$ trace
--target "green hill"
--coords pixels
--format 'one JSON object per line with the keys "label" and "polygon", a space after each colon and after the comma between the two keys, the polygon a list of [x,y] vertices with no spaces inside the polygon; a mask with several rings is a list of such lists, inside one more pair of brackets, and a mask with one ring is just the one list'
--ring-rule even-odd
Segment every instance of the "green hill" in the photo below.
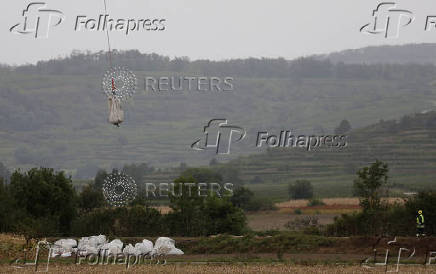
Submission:
{"label": "green hill", "polygon": [[[383,65],[338,64],[307,58],[290,61],[282,59],[249,59],[214,62],[206,60],[192,61],[182,58],[171,59],[154,54],[142,54],[137,51],[116,52],[113,63],[130,67],[138,78],[138,91],[132,100],[125,105],[126,119],[121,128],[115,128],[107,123],[107,101],[100,91],[101,78],[108,65],[105,54],[75,53],[66,58],[17,67],[0,67],[0,160],[10,168],[38,166],[46,166],[69,170],[75,175],[78,169],[119,167],[126,163],[145,162],[158,167],[178,166],[182,161],[191,165],[205,165],[216,156],[213,152],[192,151],[189,145],[202,136],[203,127],[213,118],[227,118],[231,124],[244,127],[249,135],[240,145],[232,147],[231,155],[218,157],[219,162],[225,162],[243,155],[262,153],[254,145],[257,131],[278,132],[289,128],[303,134],[330,132],[345,118],[349,120],[353,128],[365,127],[381,119],[389,120],[404,114],[436,109],[434,101],[436,91],[433,85],[436,73],[436,67],[432,65],[407,64]],[[152,93],[143,89],[144,76],[173,76],[229,76],[234,78],[234,92],[201,93],[193,91]],[[278,168],[286,169],[284,159],[279,158],[262,171],[269,182],[280,183],[291,174],[286,172],[277,173]],[[252,165],[252,172],[244,171],[244,176],[249,179],[259,172],[258,167]],[[343,167],[335,167],[332,160],[330,173]],[[323,177],[314,170],[313,178]],[[319,161],[320,168],[326,164]]]}
{"label": "green hill", "polygon": [[415,191],[436,187],[436,112],[428,112],[404,117],[399,120],[384,121],[350,132],[348,139],[348,146],[340,150],[322,149],[310,151],[292,148],[270,149],[264,154],[247,156],[231,161],[228,165],[240,170],[240,175],[249,187],[261,195],[278,199],[286,199],[287,184],[298,179],[306,179],[312,182],[316,191],[316,195],[323,197],[348,196],[352,194],[352,182],[358,169],[378,159],[388,163],[390,171],[391,193],[397,195],[407,191]]}
{"label": "green hill", "polygon": [[333,62],[341,62],[349,64],[356,63],[365,63],[369,64],[382,63],[405,64],[410,63],[429,64],[436,64],[436,44],[432,43],[425,43],[421,44],[410,44],[398,46],[374,46],[357,49],[351,49],[320,56],[321,59],[328,59]]}
{"label": "green hill", "polygon": [[[230,169],[237,170],[244,184],[261,197],[273,199],[277,201],[287,199],[287,185],[299,179],[305,179],[311,181],[315,189],[315,195],[321,197],[339,197],[352,195],[352,183],[356,176],[356,171],[360,168],[368,165],[378,159],[388,163],[389,167],[390,194],[397,196],[407,192],[435,188],[436,166],[436,112],[428,112],[406,116],[398,120],[381,121],[377,123],[360,129],[352,130],[348,135],[347,147],[340,149],[324,149],[318,148],[311,151],[295,148],[277,148],[269,149],[263,153],[240,157],[227,163],[223,163],[212,166],[212,168]],[[166,169],[153,172],[144,177],[144,181],[154,183],[169,183],[180,174],[180,169]]]}

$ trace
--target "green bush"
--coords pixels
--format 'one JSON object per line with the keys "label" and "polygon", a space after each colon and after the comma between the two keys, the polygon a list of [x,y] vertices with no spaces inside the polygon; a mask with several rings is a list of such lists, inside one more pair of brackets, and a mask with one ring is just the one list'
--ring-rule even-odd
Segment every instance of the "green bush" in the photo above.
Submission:
{"label": "green bush", "polygon": [[308,206],[310,207],[317,206],[321,206],[326,204],[321,200],[322,199],[313,198],[309,200]]}
{"label": "green bush", "polygon": [[289,232],[279,232],[267,237],[261,237],[250,234],[243,237],[234,237],[226,235],[223,235],[215,237],[201,238],[197,243],[184,246],[179,244],[184,251],[195,254],[211,254],[216,253],[220,254],[241,253],[276,253],[285,252],[314,251],[321,247],[326,247],[331,246],[335,241],[326,237],[320,236],[309,235],[301,233]]}
{"label": "green bush", "polygon": [[[240,235],[246,232],[246,218],[242,209],[233,205],[229,198],[210,195],[205,197],[199,195],[197,190],[192,192],[188,182],[198,186],[196,179],[192,176],[187,178],[181,177],[176,180],[175,193],[182,191],[183,195],[178,196],[170,195],[171,213],[163,215],[156,209],[140,204],[142,199],[136,199],[127,206],[115,208],[108,207],[101,192],[101,187],[107,174],[105,171],[99,171],[93,184],[86,186],[78,197],[72,186],[71,179],[66,177],[63,172],[55,172],[51,169],[31,169],[24,174],[17,170],[11,177],[11,184],[5,185],[0,177],[0,209],[0,232],[12,232],[23,235],[28,239],[45,237],[92,235],[100,234],[129,237],[136,236],[156,236],[160,235],[179,236],[202,236],[227,233]],[[204,179],[212,180],[219,176],[212,172],[202,172],[194,173]],[[271,204],[262,203],[260,207],[271,207]]]}
{"label": "green bush", "polygon": [[285,227],[291,230],[296,231],[305,229],[309,227],[314,227],[318,225],[318,217],[316,216],[304,216],[302,217],[297,217],[289,221],[285,224]]}
{"label": "green bush", "polygon": [[27,238],[34,238],[57,234],[68,234],[71,230],[71,223],[76,214],[76,194],[73,188],[71,178],[69,178],[62,172],[55,172],[53,169],[43,168],[38,169],[34,168],[26,172],[16,171],[11,175],[11,182],[8,187],[9,195],[14,201],[16,218],[13,222],[14,226],[13,231],[23,235]]}
{"label": "green bush", "polygon": [[247,211],[273,210],[277,209],[272,201],[273,200],[268,199],[255,197],[253,192],[247,188],[243,187],[238,187],[234,192],[230,200],[234,205]]}
{"label": "green bush", "polygon": [[273,210],[275,210],[277,209],[275,205],[270,199],[260,198],[254,198],[249,202],[245,208],[245,210],[250,211]]}
{"label": "green bush", "polygon": [[288,193],[290,198],[293,199],[305,199],[312,198],[313,196],[313,187],[310,181],[306,180],[297,180],[294,184],[290,184],[288,187]]}
{"label": "green bush", "polygon": [[434,235],[436,231],[436,191],[423,191],[419,193],[415,197],[409,198],[405,204],[406,211],[404,215],[408,219],[403,221],[413,227],[416,223],[416,216],[418,210],[422,210],[425,217],[425,228],[427,232]]}
{"label": "green bush", "polygon": [[184,236],[202,236],[221,233],[242,234],[246,227],[246,218],[241,208],[235,206],[227,197],[218,197],[211,194],[206,197],[200,196],[196,190],[191,193],[189,184],[193,184],[196,188],[199,184],[193,176],[185,177],[182,176],[175,180],[174,192],[182,194],[178,196],[170,195],[170,205],[173,211],[167,215],[167,223],[170,229],[171,235]]}
{"label": "green bush", "polygon": [[139,236],[156,236],[167,233],[170,231],[165,231],[164,218],[159,211],[153,208],[137,205],[130,208],[125,207],[113,208],[106,208],[96,209],[91,212],[83,214],[73,222],[73,235],[96,235],[100,234],[122,236],[126,237]]}
{"label": "green bush", "polygon": [[421,209],[425,217],[425,229],[428,234],[433,234],[436,229],[436,192],[427,191],[419,193],[417,196],[410,198],[403,204],[397,204],[386,206],[385,210],[375,211],[369,211],[357,213],[349,215],[345,214],[335,219],[335,222],[327,227],[326,231],[327,235],[340,236],[363,235],[373,235],[410,236],[416,234],[416,215],[418,210]]}

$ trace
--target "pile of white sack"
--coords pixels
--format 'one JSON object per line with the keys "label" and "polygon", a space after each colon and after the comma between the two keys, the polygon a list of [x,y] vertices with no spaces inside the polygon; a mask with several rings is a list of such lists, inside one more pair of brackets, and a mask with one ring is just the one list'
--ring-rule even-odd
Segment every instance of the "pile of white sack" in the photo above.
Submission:
{"label": "pile of white sack", "polygon": [[165,237],[159,237],[157,240],[151,253],[152,257],[154,255],[183,255],[184,253],[183,251],[175,247],[175,241],[172,239]]}
{"label": "pile of white sack", "polygon": [[83,237],[78,242],[73,239],[63,239],[56,241],[52,247],[51,257],[61,256],[62,257],[69,257],[74,253],[78,252],[80,256],[85,256],[89,254],[100,254],[105,256],[122,254],[138,256],[141,255],[148,255],[152,257],[166,255],[184,255],[183,251],[175,247],[175,242],[173,239],[166,237],[159,237],[156,241],[155,245],[150,241],[145,239],[141,242],[134,245],[130,244],[126,245],[125,248],[121,240],[115,239],[110,242],[107,241],[106,236],[100,234],[99,236]]}
{"label": "pile of white sack", "polygon": [[68,257],[72,255],[72,252],[76,252],[77,248],[75,248],[77,245],[77,241],[73,239],[62,239],[55,242],[54,245],[51,250],[51,257],[55,257],[60,255],[62,257]]}
{"label": "pile of white sack", "polygon": [[150,241],[145,239],[140,243],[136,243],[134,247],[132,244],[127,245],[123,250],[123,253],[127,255],[135,255],[135,256],[151,254],[153,250],[153,243]]}

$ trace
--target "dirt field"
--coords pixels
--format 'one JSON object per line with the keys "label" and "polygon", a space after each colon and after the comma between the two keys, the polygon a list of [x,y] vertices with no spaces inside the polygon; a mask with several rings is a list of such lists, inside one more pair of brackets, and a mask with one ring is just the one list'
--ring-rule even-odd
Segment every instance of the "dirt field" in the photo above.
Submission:
{"label": "dirt field", "polygon": [[[241,264],[237,265],[208,265],[204,264],[178,265],[146,265],[134,266],[126,270],[124,266],[118,266],[114,265],[106,266],[62,265],[58,265],[54,264],[49,266],[49,273],[221,273],[310,273],[385,273],[385,267],[367,268],[359,266],[297,266],[281,264],[255,264],[245,265]],[[427,267],[421,266],[400,266],[400,273],[436,273],[436,267],[431,266]],[[0,267],[0,273],[35,273],[33,267],[19,268],[4,265]],[[389,268],[388,270],[395,270],[395,268]],[[38,270],[44,270],[44,267]]]}
{"label": "dirt field", "polygon": [[248,225],[251,229],[255,231],[276,230],[286,230],[285,224],[288,222],[297,218],[303,218],[307,216],[316,216],[318,219],[318,223],[323,225],[333,223],[334,217],[339,214],[310,214],[296,215],[292,212],[280,211],[265,211],[247,214],[247,219]]}
{"label": "dirt field", "polygon": [[[321,200],[327,206],[340,206],[346,208],[352,208],[357,206],[358,208],[359,204],[359,199],[357,198],[326,198]],[[278,203],[276,205],[279,209],[284,208],[300,208],[307,207],[309,202],[309,200],[304,199],[301,199],[297,200],[292,200],[284,202]],[[384,198],[381,200],[389,202],[390,204],[397,203],[402,203],[405,201],[401,198],[397,198],[391,197],[393,198]]]}
{"label": "dirt field", "polygon": [[[279,258],[277,253],[257,253],[253,250],[242,253],[234,253],[218,254],[205,252],[201,253],[194,253],[168,258],[168,265],[163,265],[145,264],[130,266],[128,273],[274,273],[382,273],[387,269],[383,266],[373,267],[373,249],[377,249],[377,262],[381,263],[385,259],[384,255],[387,249],[390,249],[388,270],[395,270],[395,265],[399,248],[406,248],[410,251],[414,249],[414,255],[408,258],[406,252],[401,262],[415,265],[399,265],[401,273],[436,273],[436,262],[433,258],[431,265],[426,268],[422,265],[430,260],[426,254],[436,249],[436,238],[428,237],[423,241],[414,237],[401,237],[395,238],[395,245],[390,245],[391,238],[379,239],[375,237],[343,237],[339,238],[332,238],[332,244],[308,250],[297,250],[293,252],[284,252]],[[51,260],[48,273],[127,273],[125,264],[119,265],[88,265],[86,261],[80,265],[76,265],[73,258],[56,258]],[[34,273],[35,267],[31,266],[22,267],[18,264],[13,264],[14,259],[21,256],[22,252],[10,250],[12,244],[22,245],[25,239],[11,235],[0,234],[0,251],[4,252],[0,266],[0,273]],[[195,238],[177,238],[176,242],[181,243],[185,241],[195,242]],[[38,269],[43,272],[45,265],[42,261]],[[42,252],[40,257],[43,261],[47,254]],[[360,266],[367,259],[369,260],[367,266]]]}
{"label": "dirt field", "polygon": [[[298,218],[304,218],[308,216],[316,217],[318,221],[318,224],[323,225],[333,223],[335,217],[347,213],[352,213],[360,210],[359,201],[357,198],[328,198],[322,200],[325,205],[315,206],[308,206],[309,200],[293,200],[275,204],[278,210],[274,211],[268,211],[247,213],[248,226],[255,231],[270,230],[286,230],[285,224],[289,222]],[[295,213],[300,210],[300,215]],[[390,202],[394,202],[393,198]]]}

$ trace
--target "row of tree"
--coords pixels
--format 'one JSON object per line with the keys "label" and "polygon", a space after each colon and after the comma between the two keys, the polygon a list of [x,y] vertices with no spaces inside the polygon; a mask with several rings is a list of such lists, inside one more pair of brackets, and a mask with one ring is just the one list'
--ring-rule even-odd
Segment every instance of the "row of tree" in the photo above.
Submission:
{"label": "row of tree", "polygon": [[[333,63],[328,60],[322,60],[318,58],[301,58],[290,61],[280,58],[275,59],[267,58],[258,59],[254,58],[219,61],[201,60],[191,61],[186,57],[178,57],[173,59],[156,54],[143,54],[136,50],[119,51],[113,50],[113,62],[128,67],[133,70],[144,71],[164,71],[177,73],[184,72],[194,73],[199,72],[204,74],[217,76],[228,75],[243,77],[259,77],[292,78],[297,79],[309,77],[314,78],[330,77],[366,79],[401,79],[406,75],[410,77],[412,73],[416,80],[436,73],[436,67],[432,65],[406,64],[355,64]],[[35,65],[27,65],[14,68],[18,72],[46,74],[77,74],[81,75],[98,72],[107,66],[107,55],[104,51],[95,53],[74,51],[68,58],[45,61],[40,61]]]}
{"label": "row of tree", "polygon": [[361,169],[357,172],[358,177],[354,182],[354,194],[360,198],[361,212],[352,214],[344,214],[335,219],[335,223],[327,227],[327,234],[338,236],[363,235],[393,236],[408,235],[414,235],[416,232],[416,218],[418,210],[423,210],[425,218],[425,223],[427,234],[434,234],[436,231],[436,193],[430,190],[421,192],[410,198],[406,199],[402,202],[392,203],[382,198],[388,196],[389,169],[387,164],[378,160],[369,166]]}
{"label": "row of tree", "polygon": [[246,228],[246,220],[243,210],[226,197],[219,197],[210,193],[206,196],[199,196],[198,191],[191,191],[187,183],[198,185],[200,176],[203,180],[220,179],[211,170],[186,170],[175,182],[175,192],[185,194],[175,196],[170,193],[170,202],[171,212],[167,214],[161,214],[158,210],[151,208],[141,195],[125,207],[113,208],[107,204],[102,193],[102,184],[107,173],[101,171],[97,175],[93,183],[85,187],[81,193],[77,193],[73,187],[72,180],[63,173],[46,168],[35,169],[24,172],[18,170],[13,173],[9,185],[0,180],[0,232],[11,232],[25,235],[27,239],[51,236],[79,236],[103,233],[108,235],[127,236],[155,236],[160,235],[183,236],[198,236],[222,233],[241,234]]}

